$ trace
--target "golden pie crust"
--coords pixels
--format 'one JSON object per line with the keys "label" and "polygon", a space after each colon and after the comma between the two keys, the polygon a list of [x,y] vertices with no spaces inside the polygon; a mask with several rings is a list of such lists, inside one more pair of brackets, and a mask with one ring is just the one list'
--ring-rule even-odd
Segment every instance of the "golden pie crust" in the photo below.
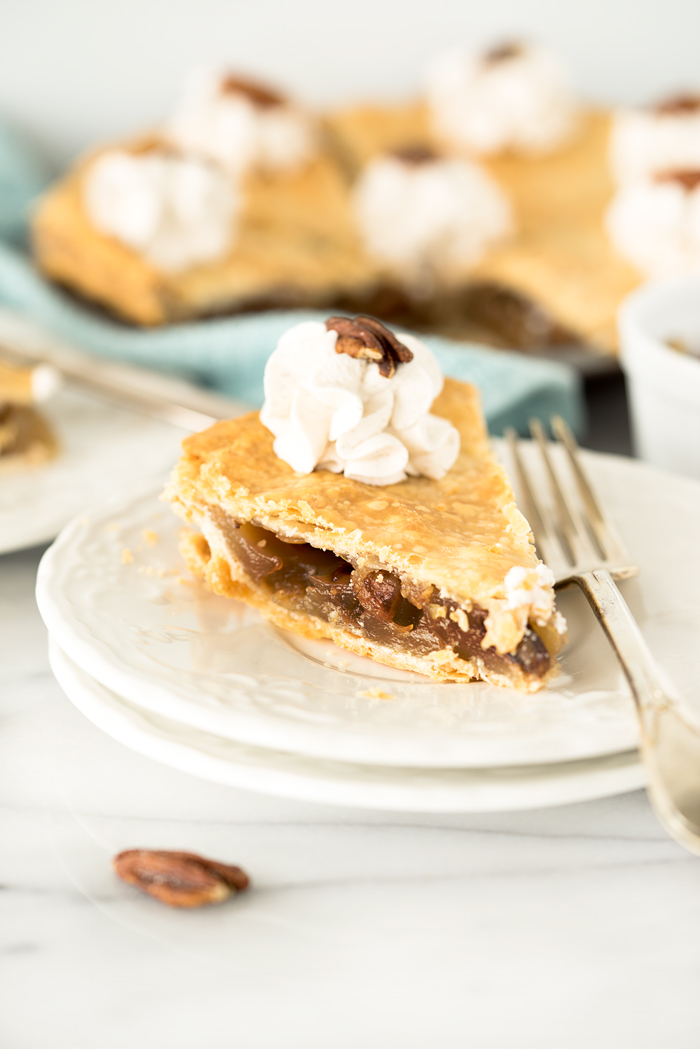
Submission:
{"label": "golden pie crust", "polygon": [[[615,191],[607,159],[610,115],[599,110],[581,113],[577,134],[560,150],[540,158],[511,154],[478,159],[506,192],[512,204],[517,227],[517,236],[492,248],[470,275],[472,279],[498,282],[524,294],[546,309],[559,323],[606,352],[616,352],[617,342],[615,316],[622,298],[641,282],[639,273],[613,251],[603,227],[603,214]],[[327,117],[328,131],[348,169],[356,173],[375,155],[411,144],[441,145],[432,139],[426,106],[419,103],[393,107],[364,106],[342,110]]]}
{"label": "golden pie crust", "polygon": [[[152,326],[204,316],[263,307],[325,306],[346,295],[365,296],[373,281],[366,268],[351,214],[346,177],[338,161],[329,154],[320,154],[295,175],[250,174],[243,187],[244,204],[233,249],[226,257],[176,274],[164,273],[113,237],[100,233],[91,223],[82,203],[82,189],[87,169],[100,153],[88,157],[48,191],[39,204],[33,220],[33,250],[38,267],[49,277],[133,323]],[[135,153],[153,144],[152,138],[119,145]]]}
{"label": "golden pie crust", "polygon": [[[184,454],[175,470],[169,494],[176,512],[202,530],[186,537],[182,548],[189,565],[216,593],[250,602],[279,625],[309,637],[327,637],[340,645],[384,663],[443,679],[470,680],[478,677],[534,692],[556,670],[555,660],[547,677],[535,679],[515,668],[507,675],[461,659],[448,647],[423,656],[361,638],[341,626],[275,603],[268,589],[251,582],[227,544],[220,516],[240,522],[251,522],[276,534],[332,552],[363,571],[390,570],[415,593],[438,593],[466,610],[476,606],[488,611],[491,623],[487,638],[501,653],[514,650],[525,630],[505,602],[504,577],[513,565],[534,569],[539,563],[527,522],[517,508],[507,476],[493,456],[483,422],[477,391],[471,386],[448,378],[431,411],[450,420],[460,430],[461,450],[455,465],[441,481],[418,477],[385,487],[370,486],[321,469],[308,475],[297,474],[273,453],[273,435],[261,424],[257,412],[222,423],[183,441]],[[537,631],[552,656],[564,642],[555,615]]]}

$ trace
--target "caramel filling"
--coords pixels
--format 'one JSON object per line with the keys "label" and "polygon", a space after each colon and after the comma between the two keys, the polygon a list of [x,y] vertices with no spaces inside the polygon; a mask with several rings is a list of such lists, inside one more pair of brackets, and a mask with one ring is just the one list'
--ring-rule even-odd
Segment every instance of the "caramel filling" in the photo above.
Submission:
{"label": "caramel filling", "polygon": [[499,654],[493,646],[485,649],[480,645],[486,633],[487,610],[476,606],[467,612],[452,600],[441,598],[434,589],[420,607],[405,595],[398,576],[386,570],[363,571],[332,552],[319,549],[307,543],[283,539],[270,531],[250,523],[239,523],[218,511],[211,514],[230,551],[255,585],[268,591],[279,604],[335,624],[371,641],[423,656],[449,647],[462,659],[482,666],[493,673],[510,674],[516,665],[528,676],[542,678],[552,666],[552,658],[540,636],[529,626],[513,653]]}

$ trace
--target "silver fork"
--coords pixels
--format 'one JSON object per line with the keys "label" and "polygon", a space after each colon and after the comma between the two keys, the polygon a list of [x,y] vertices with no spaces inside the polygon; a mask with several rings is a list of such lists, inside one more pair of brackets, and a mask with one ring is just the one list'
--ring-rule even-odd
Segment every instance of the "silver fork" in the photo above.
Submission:
{"label": "silver fork", "polygon": [[666,686],[638,626],[614,580],[636,575],[638,569],[633,565],[615,529],[603,511],[582,466],[577,443],[563,419],[555,415],[551,421],[552,429],[570,473],[570,485],[563,485],[551,451],[552,443],[539,420],[531,420],[530,431],[541,453],[552,501],[551,506],[540,498],[527,470],[514,430],[505,432],[522,495],[540,556],[554,572],[557,588],[575,584],[582,590],[609,639],[632,691],[639,720],[641,744],[640,753],[645,767],[648,796],[659,819],[674,839],[696,855],[700,855],[700,730]]}

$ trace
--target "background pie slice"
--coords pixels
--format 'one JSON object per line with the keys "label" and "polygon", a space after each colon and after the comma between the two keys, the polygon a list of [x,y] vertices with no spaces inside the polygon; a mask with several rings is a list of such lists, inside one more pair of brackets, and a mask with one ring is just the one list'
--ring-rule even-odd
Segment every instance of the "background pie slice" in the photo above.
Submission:
{"label": "background pie slice", "polygon": [[37,369],[13,366],[0,360],[0,468],[34,465],[44,462],[56,453],[57,447],[55,439],[46,421],[32,406],[36,398],[35,382],[33,382]]}
{"label": "background pie slice", "polygon": [[[235,242],[226,257],[176,273],[165,273],[115,238],[98,231],[90,220],[82,203],[85,174],[100,152],[82,161],[41,199],[34,217],[32,234],[35,263],[49,277],[136,325],[156,325],[211,315],[268,307],[325,306],[345,296],[363,298],[373,287],[373,278],[365,264],[350,211],[346,177],[334,156],[321,153],[296,174],[249,174],[242,185],[244,201]],[[126,150],[136,151],[150,140],[123,144]]]}

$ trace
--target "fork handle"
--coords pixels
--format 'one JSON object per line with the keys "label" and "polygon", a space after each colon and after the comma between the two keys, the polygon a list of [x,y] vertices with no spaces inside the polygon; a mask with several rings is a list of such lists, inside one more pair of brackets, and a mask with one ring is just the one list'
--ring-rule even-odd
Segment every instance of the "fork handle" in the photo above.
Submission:
{"label": "fork handle", "polygon": [[607,569],[598,569],[578,574],[571,579],[580,587],[600,622],[615,652],[632,692],[639,720],[641,742],[640,753],[646,770],[648,794],[658,817],[675,839],[693,853],[700,855],[700,729],[687,720],[677,701],[666,690],[655,662],[624,598]]}

